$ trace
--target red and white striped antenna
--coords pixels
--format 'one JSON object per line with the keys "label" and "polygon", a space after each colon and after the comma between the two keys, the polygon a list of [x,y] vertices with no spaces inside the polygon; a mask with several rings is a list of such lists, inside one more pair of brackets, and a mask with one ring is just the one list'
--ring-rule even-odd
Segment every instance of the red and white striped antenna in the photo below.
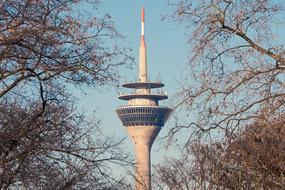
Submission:
{"label": "red and white striped antenna", "polygon": [[142,8],[141,13],[141,35],[144,36],[144,27],[145,17],[145,13],[144,8]]}

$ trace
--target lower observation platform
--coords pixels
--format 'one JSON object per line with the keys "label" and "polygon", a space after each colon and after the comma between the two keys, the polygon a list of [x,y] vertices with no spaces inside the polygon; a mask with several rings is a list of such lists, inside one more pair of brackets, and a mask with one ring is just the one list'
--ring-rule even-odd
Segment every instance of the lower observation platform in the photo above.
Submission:
{"label": "lower observation platform", "polygon": [[173,110],[169,108],[164,106],[123,106],[125,107],[120,107],[115,110],[121,121],[122,121],[123,125],[127,127],[132,126],[153,126],[162,127],[165,123],[172,111]]}

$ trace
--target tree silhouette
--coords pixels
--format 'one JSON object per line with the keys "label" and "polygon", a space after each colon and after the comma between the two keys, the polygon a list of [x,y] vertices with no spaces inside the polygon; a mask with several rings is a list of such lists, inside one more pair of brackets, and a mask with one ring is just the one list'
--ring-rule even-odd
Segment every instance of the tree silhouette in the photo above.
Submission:
{"label": "tree silhouette", "polygon": [[81,88],[85,86],[95,87],[116,82],[118,78],[117,70],[119,65],[132,63],[132,59],[128,55],[128,50],[116,45],[121,36],[114,28],[110,16],[97,17],[86,19],[89,15],[80,10],[80,6],[85,3],[93,7],[96,13],[98,6],[98,1],[70,0],[8,0],[0,2],[0,121],[0,189],[110,189],[127,188],[124,177],[118,178],[112,177],[112,172],[109,163],[124,166],[131,163],[127,156],[120,149],[120,140],[106,136],[100,132],[100,121],[96,119],[90,121],[73,106],[75,100],[69,89],[76,87]]}

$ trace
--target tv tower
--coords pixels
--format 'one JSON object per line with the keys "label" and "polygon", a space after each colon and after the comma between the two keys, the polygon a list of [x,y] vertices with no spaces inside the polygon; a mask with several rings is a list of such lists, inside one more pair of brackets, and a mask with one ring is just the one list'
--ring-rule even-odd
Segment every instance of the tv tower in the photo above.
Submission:
{"label": "tv tower", "polygon": [[124,100],[128,100],[128,105],[120,107],[115,110],[123,125],[125,126],[129,136],[134,144],[136,153],[136,190],[151,190],[151,165],[150,154],[152,145],[159,132],[173,110],[165,106],[159,106],[157,102],[168,98],[167,94],[161,91],[156,93],[151,91],[151,89],[164,87],[164,84],[159,81],[149,81],[147,73],[147,65],[146,48],[144,28],[145,14],[143,7],[141,13],[141,37],[139,55],[139,77],[137,82],[126,83],[121,86],[126,88],[135,89],[130,93],[120,94],[119,99]]}

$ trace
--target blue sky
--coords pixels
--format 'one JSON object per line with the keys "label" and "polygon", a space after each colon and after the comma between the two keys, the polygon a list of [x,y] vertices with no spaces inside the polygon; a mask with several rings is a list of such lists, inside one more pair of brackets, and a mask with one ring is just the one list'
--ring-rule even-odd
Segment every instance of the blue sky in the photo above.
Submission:
{"label": "blue sky", "polygon": [[[165,85],[164,89],[169,95],[169,100],[161,102],[161,104],[172,106],[171,98],[178,88],[176,80],[180,79],[181,73],[186,66],[187,54],[184,31],[182,27],[178,27],[176,23],[172,23],[165,21],[161,21],[161,17],[166,14],[171,13],[172,8],[167,6],[167,1],[163,0],[148,1],[126,0],[106,0],[102,2],[101,6],[98,10],[100,14],[109,13],[119,32],[125,36],[125,38],[123,46],[133,49],[133,55],[136,60],[136,64],[138,63],[138,57],[140,38],[140,11],[143,6],[145,9],[145,30],[147,49],[148,72],[151,79],[155,79],[158,73],[162,81]],[[102,121],[102,128],[105,133],[117,136],[118,138],[127,137],[126,131],[113,110],[117,107],[128,103],[118,99],[118,93],[114,87],[104,87],[96,90],[92,89],[85,89],[88,95],[79,97],[79,102],[80,108],[90,114],[95,110],[97,115]],[[137,75],[137,69],[135,64],[134,70],[123,68],[121,71],[122,78],[121,83],[134,80]],[[156,163],[163,158],[165,151],[159,151],[162,144],[154,143],[152,151],[153,163]],[[133,151],[133,146],[128,138],[125,142],[125,151]],[[164,127],[158,137],[158,138],[163,136],[167,130]],[[171,120],[165,127],[170,127]]]}
{"label": "blue sky", "polygon": [[[143,1],[137,0],[104,0],[98,10],[100,15],[106,13],[110,14],[119,32],[125,36],[125,40],[123,46],[133,49],[133,55],[136,60],[136,65],[138,62],[138,57],[140,38],[140,11],[143,6],[145,9],[145,31],[147,48],[148,64],[148,72],[151,79],[154,79],[159,72],[162,82],[166,85],[164,89],[169,95],[169,100],[160,103],[169,106],[174,105],[173,97],[179,88],[179,82],[186,73],[188,69],[186,65],[189,54],[190,47],[186,43],[185,27],[166,21],[160,21],[163,15],[172,13],[173,8],[166,5],[168,0],[147,0]],[[107,134],[114,135],[119,138],[127,137],[126,131],[119,120],[114,111],[116,107],[127,104],[127,102],[119,100],[116,88],[112,87],[100,88],[96,90],[92,89],[85,89],[88,95],[79,97],[79,102],[80,108],[91,114],[93,110],[97,110],[97,117],[101,118],[103,131]],[[164,155],[171,156],[177,155],[174,150],[165,151],[161,148],[164,141],[160,141],[160,144],[156,141],[153,146],[152,151],[152,163],[155,164],[162,160]],[[133,81],[137,74],[137,67],[132,70],[125,68],[121,70],[122,77],[121,84],[126,81]],[[281,24],[277,26],[277,39],[284,41],[282,32],[285,25]],[[127,138],[125,142],[125,151],[132,152],[134,151],[131,141]],[[161,131],[158,138],[163,137],[172,124],[171,119]],[[185,134],[184,138],[188,137]],[[183,138],[181,135],[179,138]]]}

